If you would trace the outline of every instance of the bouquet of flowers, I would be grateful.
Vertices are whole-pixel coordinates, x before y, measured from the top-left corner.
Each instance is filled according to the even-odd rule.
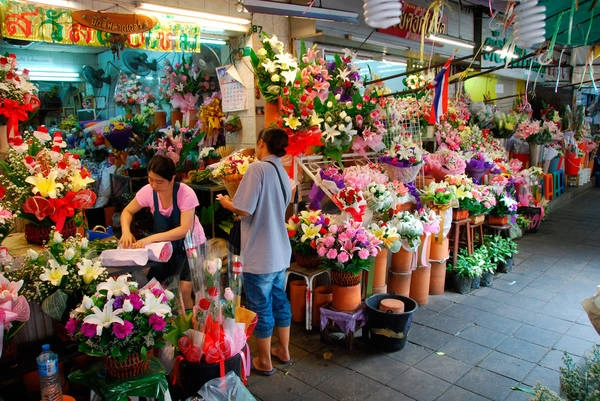
[[[333,165],[329,165],[319,169],[318,175],[315,176],[315,179],[310,192],[308,196],[311,201],[309,207],[313,210],[320,209],[321,203],[326,195],[324,189],[331,194],[335,194],[341,189],[345,187],[344,175],[341,170]]]
[[[407,183],[414,181],[420,169],[423,162],[423,153],[421,149],[417,144],[409,142],[404,142],[402,143],[393,143],[392,145],[379,159],[388,173],[391,179],[401,181]]]
[[[23,280],[22,294],[31,302],[39,303],[46,314],[58,321],[66,321],[68,311],[73,308],[86,296],[91,296],[96,290],[96,286],[107,278],[107,272],[98,257],[102,249],[110,246],[114,246],[114,242],[90,241],[86,238],[79,235],[65,239],[59,232],[53,231],[46,246],[39,252],[32,249],[28,250],[21,267],[6,266],[4,272],[6,277],[14,281]]]
[[[22,326],[30,318],[30,310],[28,301],[24,296],[19,294],[23,284],[23,280],[13,281],[10,280],[0,273],[0,356],[2,355],[3,343],[10,340]]]
[[[137,108],[137,105],[142,106],[154,102],[156,98],[150,87],[143,85],[139,77],[134,74],[128,74],[120,73],[115,89],[114,100],[116,105],[123,107],[127,113],[131,113],[134,108]]]
[[[155,279],[139,290],[137,283],[129,280],[130,275],[126,274],[115,278],[111,277],[97,285],[96,292],[90,296],[85,296],[77,308],[71,311],[70,317],[65,326],[68,333],[79,342],[78,350],[89,355],[116,358],[123,361],[130,355],[140,353],[145,360],[147,352],[154,348],[158,348],[163,345],[162,341],[167,324],[172,314],[170,303],[174,296],[170,291],[162,289],[159,283]]]
[[[215,166],[212,172],[213,181],[221,182],[225,185],[230,196],[234,196],[238,186],[250,163],[254,162],[255,160],[253,151],[246,150],[235,152],[219,162],[212,165]]]
[[[364,192],[368,207],[373,213],[374,218],[377,220],[387,220],[387,218],[394,202],[394,194],[390,185],[373,182],[369,184]]]
[[[527,119],[519,123],[514,134],[516,138],[524,140],[530,143],[539,144],[545,143],[546,135],[540,133],[541,129],[540,122],[535,120],[531,120]]]
[[[183,146],[184,133],[188,130],[170,126],[167,128],[161,129],[158,131],[164,135],[156,139],[151,147],[155,152],[155,154],[169,157],[177,166],[180,160],[180,156]]]
[[[383,246],[393,253],[398,252],[401,246],[401,240],[400,235],[396,227],[387,223],[383,221],[380,221],[371,223],[368,227],[368,230],[379,240],[380,240]]]
[[[494,194],[487,185],[475,185],[470,189],[471,196],[464,197],[459,201],[460,209],[464,209],[469,210],[469,215],[477,215],[486,214],[493,209],[497,202]]]
[[[515,194],[514,185],[509,182],[505,187],[497,186],[491,186],[492,190],[496,198],[496,204],[489,212],[490,215],[503,217],[502,216],[512,215],[517,213],[518,203],[515,198]]]
[[[288,220],[286,225],[292,249],[297,253],[304,255],[308,255],[316,253],[316,241],[321,238],[326,234],[330,223],[330,217],[319,210],[309,211],[305,210],[296,215],[291,216]]]
[[[408,211],[403,211],[394,215],[389,222],[389,224],[395,226],[400,236],[402,245],[403,248],[410,251],[415,251],[421,244],[421,240],[420,238],[423,233],[423,225],[420,219],[410,212]]]
[[[379,251],[382,242],[358,221],[351,220],[340,224],[331,224],[328,229],[327,233],[316,241],[316,247],[318,255],[322,257],[324,265],[333,270],[352,273],[354,275],[359,275],[363,271],[368,270],[372,263],[372,258],[376,256]]]
[[[124,121],[114,121],[104,127],[103,134],[104,138],[106,138],[113,148],[120,151],[125,150],[129,145],[133,133],[133,129],[132,125]]]
[[[0,243],[7,237],[12,230],[14,221],[15,215],[3,205],[3,199],[5,196],[5,191],[6,191],[4,187],[0,186]]]
[[[284,52],[284,45],[275,35],[271,36],[263,32],[262,35],[262,43],[263,47],[256,52],[251,51],[250,58],[255,72],[258,78],[259,88],[266,102],[275,102],[283,93],[284,88],[289,86],[295,81],[298,71],[298,65],[297,61],[291,54]]]
[[[496,112],[493,119],[494,127],[492,130],[492,135],[496,138],[508,138],[512,136],[521,118],[518,114],[512,113]]]
[[[28,120],[28,113],[37,109],[40,104],[40,100],[36,97],[39,88],[29,81],[29,72],[26,68],[21,72],[18,71],[18,65],[15,54],[6,53],[0,57],[0,90],[0,125],[8,125],[7,130],[9,134],[18,130],[18,122]],[[8,143],[12,142],[14,136],[9,136]]]
[[[350,186],[346,186],[340,190],[337,194],[335,194],[332,200],[341,211],[350,215],[356,222],[362,222],[366,210],[367,204],[362,191]]]
[[[62,232],[66,220],[74,217],[76,211],[92,207],[96,200],[96,194],[86,187],[94,181],[87,170],[83,167],[77,155],[62,150],[66,145],[62,139],[62,133],[56,132],[52,138],[44,126],[31,133],[26,131],[23,139],[19,134],[15,138],[6,160],[0,161],[0,167],[4,172],[0,177],[0,186],[4,187],[5,193],[3,203],[7,209],[38,225],[49,226],[55,225],[58,232]]]
[[[466,162],[466,166],[465,171],[467,175],[473,178],[476,183],[480,183],[482,177],[494,166],[494,162],[488,157],[487,153],[482,151],[478,151],[471,155],[471,158]]]
[[[458,152],[443,148],[427,156],[426,160],[430,170],[431,175],[437,180],[440,181],[444,179],[447,175],[463,174],[466,168],[466,162]]]
[[[425,188],[420,191],[420,200],[426,202],[430,202],[434,205],[451,205],[452,200],[455,199],[455,195],[453,191],[448,183],[444,181],[438,182],[432,181]]]
[[[423,226],[423,232],[425,233],[438,234],[440,231],[441,216],[432,209],[424,207],[419,209],[415,212],[415,216],[420,220]]]

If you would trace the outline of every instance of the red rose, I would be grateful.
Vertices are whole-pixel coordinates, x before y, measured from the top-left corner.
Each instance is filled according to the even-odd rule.
[[[208,289],[208,293],[209,297],[214,298],[218,296],[218,291],[217,287],[213,286],[212,286]]]
[[[211,303],[210,302],[207,298],[203,298],[199,300],[198,305],[202,311],[207,311],[210,307]]]

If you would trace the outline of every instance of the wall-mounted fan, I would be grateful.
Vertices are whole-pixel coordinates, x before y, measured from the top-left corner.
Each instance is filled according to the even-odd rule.
[[[96,69],[90,66],[84,66],[82,69],[82,76],[86,82],[90,84],[93,88],[102,88],[105,83],[107,84],[111,84],[111,78],[109,75],[105,75],[104,69]]]
[[[152,71],[157,71],[157,60],[149,61],[147,54],[139,52],[127,52],[122,55],[122,60],[127,69],[132,73],[138,75],[143,76],[148,75]]]

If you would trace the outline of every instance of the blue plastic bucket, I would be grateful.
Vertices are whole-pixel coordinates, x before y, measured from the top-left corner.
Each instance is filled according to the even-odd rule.
[[[550,162],[548,170],[548,173],[550,173],[554,172],[558,170],[558,166],[560,158],[558,156],[554,158],[550,161]]]

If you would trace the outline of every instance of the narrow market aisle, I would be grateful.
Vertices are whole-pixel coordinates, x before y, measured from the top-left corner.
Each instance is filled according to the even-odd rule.
[[[343,343],[325,344],[317,331],[306,333],[303,324],[294,323],[292,333],[292,352],[294,364],[281,368],[272,377],[250,376],[247,386],[257,399],[264,401],[287,400],[408,400],[431,401],[503,400],[514,401],[529,400],[530,395],[510,389],[514,386],[529,387],[539,382],[558,392],[558,373],[564,350],[577,359],[600,340],[579,303],[595,292],[595,286],[600,283],[600,188],[588,185],[570,191],[557,200],[537,233],[528,234],[518,240],[519,250],[512,273],[497,274],[492,287],[478,289],[466,295],[446,291],[443,295],[429,297],[429,303],[416,310],[405,348],[393,353],[383,353],[372,349],[360,339],[355,339],[353,349],[349,352]]]

